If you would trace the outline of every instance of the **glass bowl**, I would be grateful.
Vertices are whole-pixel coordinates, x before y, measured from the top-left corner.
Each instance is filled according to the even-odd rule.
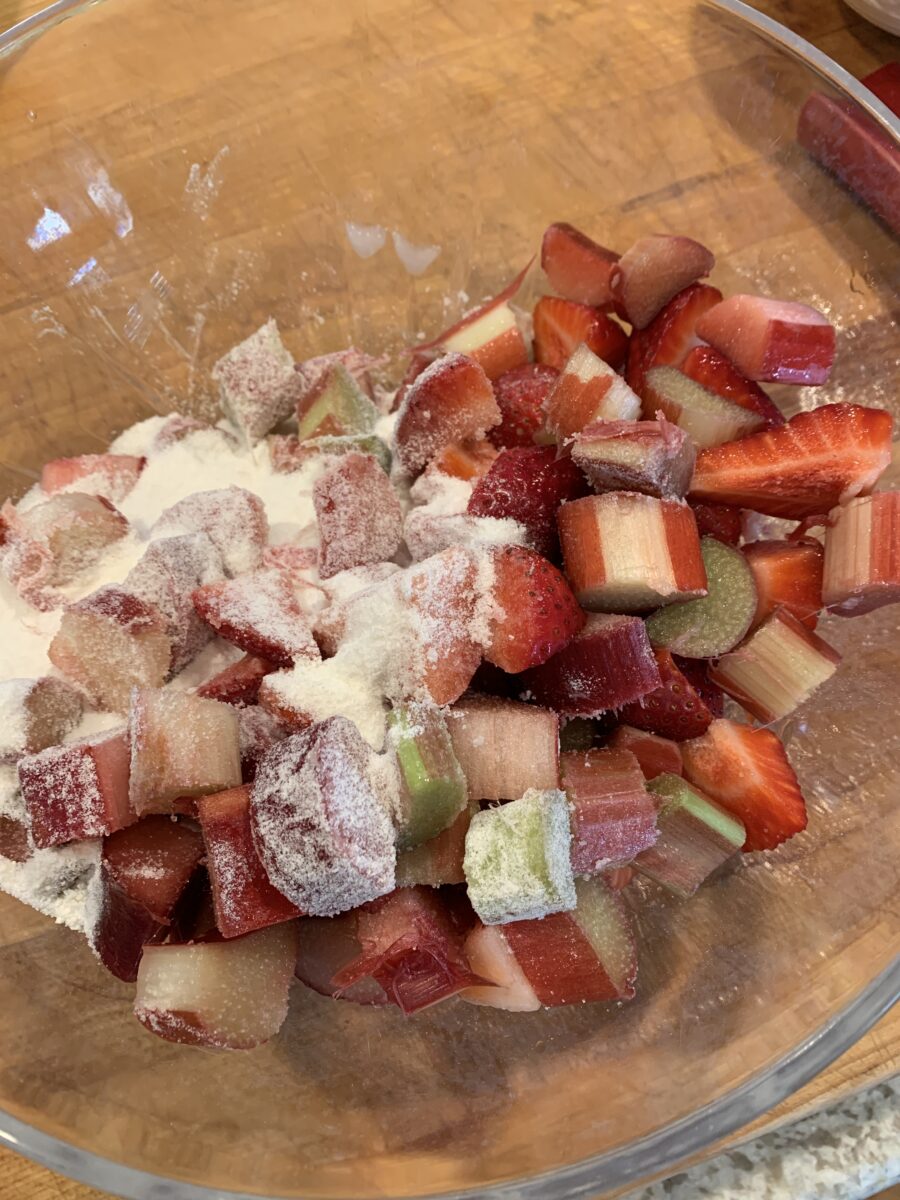
[[[153,410],[214,408],[208,368],[222,351],[274,314],[298,358],[346,344],[395,351],[412,336],[442,329],[470,302],[499,288],[525,263],[549,220],[568,219],[613,247],[660,228],[692,234],[716,250],[718,285],[812,302],[839,328],[839,362],[827,389],[781,392],[792,407],[841,398],[886,405],[896,396],[898,252],[889,232],[796,146],[797,110],[812,89],[850,93],[896,138],[897,122],[830,60],[743,5],[628,0],[615,4],[404,0],[265,0],[116,0],[96,7],[59,3],[2,42],[0,109],[4,162],[0,215],[0,457],[3,492],[20,493],[46,458],[103,448],[115,432]],[[821,627],[846,656],[846,667],[784,731],[810,803],[810,829],[774,854],[748,856],[683,906],[641,887],[633,897],[643,962],[634,1003],[515,1015],[449,1003],[415,1018],[328,1001],[298,986],[284,1033],[256,1053],[219,1055],[157,1042],[130,1017],[130,989],[107,977],[80,940],[9,899],[0,904],[0,1136],[10,1145],[70,1175],[128,1197],[577,1196],[615,1188],[670,1166],[766,1110],[847,1048],[897,996],[900,979],[900,728],[894,709],[900,670],[897,608]]]

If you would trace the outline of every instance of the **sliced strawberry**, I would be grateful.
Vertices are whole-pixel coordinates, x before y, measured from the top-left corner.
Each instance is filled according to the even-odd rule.
[[[807,305],[744,294],[729,297],[703,315],[697,326],[698,335],[732,361],[748,379],[811,385],[823,384],[829,375],[835,352],[835,329],[821,313]]]
[[[653,650],[661,680],[660,685],[637,700],[623,706],[618,714],[622,721],[632,726],[678,741],[695,738],[704,733],[711,723],[714,715],[709,709],[700,695],[676,664],[670,652],[658,648]]]
[[[488,661],[508,672],[515,673],[544,662],[569,642],[585,623],[585,617],[562,573],[548,561],[532,550],[517,546],[505,546],[492,551],[494,574],[493,597],[495,607],[490,626],[491,641],[483,653]]]
[[[275,664],[265,659],[249,655],[245,656],[216,674],[197,688],[197,694],[203,697],[238,706],[256,704],[258,696],[259,688],[263,678],[277,669]]]
[[[628,337],[620,326],[599,309],[559,298],[544,296],[537,302],[533,315],[535,361],[561,369],[579,343],[583,342],[598,356],[616,369],[624,363],[628,349]]]
[[[633,753],[639,764],[646,780],[651,780],[662,774],[670,774],[681,775],[683,770],[682,753],[679,745],[676,741],[627,725],[619,725],[607,743],[611,749],[628,750]]]
[[[833,506],[870,491],[891,460],[891,415],[886,411],[849,404],[838,403],[798,414],[782,427],[762,431],[736,442],[703,450],[698,457],[691,492],[692,499],[739,505],[770,515],[797,519],[830,511]]]
[[[470,515],[516,520],[527,529],[531,543],[538,552],[549,558],[558,557],[558,537],[556,529],[556,511],[563,502],[584,496],[589,491],[583,474],[567,455],[557,457],[556,446],[541,447],[518,447],[502,451],[486,475],[476,485],[469,500],[467,510]]]
[[[688,237],[667,235],[650,235],[635,242],[622,256],[610,273],[610,284],[617,312],[638,330],[644,329],[669,301],[685,288],[711,272],[715,262],[714,255],[705,247]]]
[[[503,420],[490,431],[489,437],[495,446],[502,448],[532,445],[543,428],[545,420],[545,404],[548,393],[559,373],[556,368],[542,363],[526,363],[501,375],[494,383],[494,392]]]
[[[768,729],[755,729],[727,720],[715,720],[703,737],[686,743],[682,747],[686,778],[741,820],[746,830],[745,852],[773,848],[807,827],[806,806],[795,774],[778,737]]]
[[[730,505],[706,503],[690,500],[689,504],[694,513],[699,534],[703,536],[711,536],[728,545],[737,546],[741,539],[743,527],[741,509]]]
[[[91,454],[70,458],[57,459],[44,465],[41,475],[41,488],[48,496],[63,489],[75,490],[103,496],[114,503],[121,501],[134,487],[146,463],[146,458],[123,455],[103,454]]]
[[[729,360],[710,346],[698,345],[690,351],[681,368],[685,374],[708,390],[740,406],[756,413],[764,419],[768,427],[783,425],[786,419],[779,409],[758,384],[745,378]]]
[[[193,602],[198,614],[221,636],[249,654],[270,660],[279,666],[289,665],[295,658],[319,658],[319,652],[287,574],[274,568],[251,572],[236,579],[204,585],[193,592]]]
[[[485,437],[453,443],[433,459],[426,470],[426,474],[443,474],[468,481],[475,481],[484,477],[498,455],[497,447]]]
[[[822,589],[824,552],[820,543],[812,541],[797,542],[771,540],[751,543],[742,549],[750,565],[757,591],[757,608],[751,628],[759,626],[780,606],[784,606],[810,630],[816,627],[819,612],[823,606]]]
[[[724,710],[724,694],[721,688],[709,678],[710,664],[707,660],[683,657],[676,654],[673,657],[674,664],[698,695],[715,718],[722,717]]]
[[[627,382],[637,394],[643,397],[645,371],[655,366],[681,366],[690,350],[699,342],[696,331],[698,321],[708,311],[722,300],[722,293],[712,286],[694,283],[675,296],[644,330],[634,332],[630,340],[627,369],[625,375]]]
[[[559,222],[549,225],[543,236],[541,250],[541,265],[552,288],[567,300],[599,307],[606,307],[611,303],[610,272],[620,256],[595,242],[570,224]]]

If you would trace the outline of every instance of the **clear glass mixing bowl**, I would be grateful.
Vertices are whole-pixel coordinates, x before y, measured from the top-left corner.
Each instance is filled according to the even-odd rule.
[[[795,145],[797,108],[813,88],[866,94],[824,57],[741,5],[460,0],[305,0],[112,0],[95,8],[62,3],[2,44],[0,239],[0,492],[19,493],[47,457],[101,449],[115,432],[153,409],[210,410],[209,364],[273,313],[298,357],[346,344],[396,348],[419,330],[433,332],[518,271],[550,219],[570,219],[613,247],[658,228],[690,233],[716,249],[719,285],[812,301],[839,327],[839,364],[823,398],[893,404],[897,380],[898,249],[890,234]],[[7,899],[0,906],[0,1137],[59,1170],[130,1198],[178,1197],[577,1196],[617,1187],[670,1165],[764,1111],[849,1046],[896,997],[900,980],[900,725],[894,712],[900,669],[897,608],[856,620],[824,622],[824,634],[847,653],[846,667],[786,732],[812,808],[809,831],[769,857],[750,856],[684,907],[646,889],[634,898],[642,953],[639,996],[631,1005],[513,1015],[450,1003],[415,1018],[328,1001],[297,986],[286,1031],[259,1052],[223,1056],[156,1042],[130,1017],[130,990],[105,974],[79,939]],[[897,136],[897,123],[871,98],[868,110]],[[809,405],[821,398],[800,390],[788,402]]]

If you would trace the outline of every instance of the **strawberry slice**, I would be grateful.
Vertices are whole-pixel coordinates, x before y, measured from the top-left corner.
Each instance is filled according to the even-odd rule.
[[[618,714],[622,722],[676,741],[681,741],[702,735],[713,721],[714,716],[701,695],[676,664],[671,652],[656,647],[653,651],[659,670],[661,684],[637,700],[623,706]]]
[[[628,338],[622,327],[597,308],[556,297],[544,296],[538,302],[533,313],[534,347],[536,362],[562,369],[579,343],[583,342],[599,357],[616,369],[624,363],[628,349]]]
[[[891,460],[891,415],[886,411],[849,404],[838,403],[798,414],[782,427],[761,431],[736,442],[702,450],[698,457],[691,492],[691,498],[743,506],[773,516],[799,519],[829,511],[833,506],[870,491]]]
[[[610,749],[630,750],[637,760],[645,779],[649,781],[664,773],[669,774],[681,775],[683,770],[682,754],[679,744],[675,741],[635,727],[623,724],[617,727],[607,744]]]
[[[502,374],[494,383],[494,392],[502,417],[501,423],[491,430],[489,436],[491,442],[497,447],[530,446],[535,442],[536,436],[544,427],[546,397],[559,373],[556,368],[542,363],[526,363]]]
[[[689,352],[699,341],[696,331],[697,324],[703,315],[722,300],[722,293],[712,286],[694,283],[676,295],[644,330],[634,331],[631,337],[625,378],[634,391],[643,398],[645,372],[655,366],[681,366]]]
[[[570,224],[559,222],[549,225],[543,236],[541,250],[541,265],[552,288],[567,300],[599,307],[609,306],[611,302],[610,272],[620,256],[598,244]]]
[[[626,251],[610,273],[610,284],[617,312],[638,330],[644,329],[669,301],[685,288],[711,272],[715,262],[714,255],[704,246],[688,237],[667,235],[651,235],[638,240]]]
[[[689,352],[681,368],[684,374],[715,394],[757,414],[765,420],[767,427],[783,425],[786,419],[780,410],[758,384],[744,377],[728,359],[710,346],[698,345]]]
[[[193,592],[193,603],[197,612],[221,637],[242,649],[246,654],[266,659],[279,666],[287,666],[298,657],[316,659],[320,657],[318,649],[287,572],[270,568],[248,573],[235,579],[202,585]]]
[[[515,673],[543,663],[569,642],[585,624],[585,617],[565,578],[557,568],[532,550],[517,546],[505,546],[492,551],[494,574],[493,596],[495,611],[490,627],[490,641],[483,654],[488,661],[508,672]]]
[[[751,568],[757,592],[757,609],[750,629],[758,628],[780,605],[787,609],[809,629],[815,629],[819,612],[823,605],[822,593],[824,552],[820,543],[814,541],[798,542],[763,540],[744,546],[743,552]]]
[[[497,447],[485,437],[450,444],[437,456],[433,459],[426,469],[425,475],[442,474],[468,481],[476,481],[484,476],[498,455]]]
[[[703,536],[711,536],[728,545],[737,546],[741,539],[743,529],[742,512],[740,508],[728,505],[705,503],[692,500],[688,503],[694,513],[699,534]]]
[[[772,849],[807,827],[806,807],[796,776],[778,737],[768,729],[755,729],[727,720],[715,720],[702,737],[681,745],[686,778],[742,821],[747,835],[744,851]]]
[[[207,680],[197,688],[197,694],[205,698],[212,699],[237,706],[256,704],[261,683],[265,676],[277,669],[275,664],[265,659],[249,655],[245,656]]]
[[[526,528],[532,546],[546,558],[558,558],[558,537],[556,529],[556,511],[563,502],[584,496],[588,490],[583,474],[567,454],[558,458],[556,446],[541,447],[518,447],[502,451],[485,476],[476,485],[470,497],[467,509],[469,515],[516,520]]]
[[[89,454],[76,457],[58,459],[44,464],[41,475],[41,488],[48,496],[64,489],[100,495],[117,504],[133,489],[146,463],[146,458],[123,455],[101,454]]]
[[[697,326],[697,334],[733,362],[746,377],[753,380],[812,385],[822,384],[828,379],[835,352],[835,329],[822,314],[811,306],[751,295],[739,294],[730,297],[704,314]]]

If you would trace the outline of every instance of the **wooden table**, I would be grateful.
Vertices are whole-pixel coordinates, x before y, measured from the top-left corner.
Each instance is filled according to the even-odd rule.
[[[835,1064],[785,1102],[719,1146],[710,1149],[704,1157],[818,1109],[900,1071],[900,1005]],[[870,26],[838,0],[758,0],[756,7],[790,26],[856,75],[861,77],[888,60],[900,58],[900,41]],[[103,1193],[62,1178],[10,1152],[0,1150],[0,1195],[5,1200],[102,1200]],[[0,0],[0,28],[6,28],[44,6],[34,0]],[[883,1193],[877,1200],[900,1200],[900,1186]]]

